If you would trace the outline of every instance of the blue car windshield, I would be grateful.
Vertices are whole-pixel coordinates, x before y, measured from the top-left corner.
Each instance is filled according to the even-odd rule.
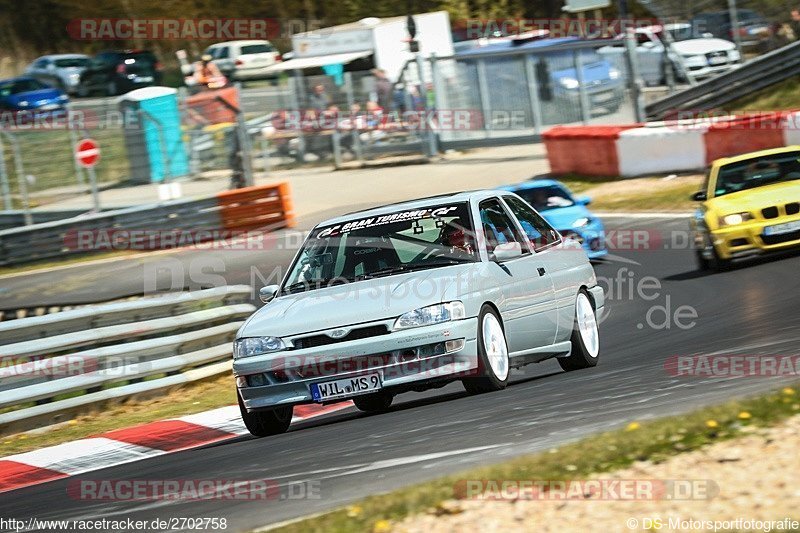
[[[525,189],[514,191],[538,211],[545,211],[553,209],[573,206],[575,203],[569,194],[562,188],[554,185],[548,186]]]
[[[0,83],[0,96],[6,97],[15,94],[38,90],[46,88],[46,86],[34,79],[23,79],[19,80],[16,80]]]
[[[411,271],[478,261],[472,225],[467,202],[428,206],[350,220],[339,224],[316,228],[306,242],[284,283],[282,292],[296,292],[330,285],[399,274]]]

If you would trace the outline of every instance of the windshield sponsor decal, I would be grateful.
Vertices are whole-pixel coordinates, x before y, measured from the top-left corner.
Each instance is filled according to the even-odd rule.
[[[325,238],[361,229],[375,227],[396,222],[411,221],[445,216],[458,208],[458,206],[440,206],[424,209],[403,211],[386,215],[364,218],[328,227],[321,230],[316,236],[318,238]]]

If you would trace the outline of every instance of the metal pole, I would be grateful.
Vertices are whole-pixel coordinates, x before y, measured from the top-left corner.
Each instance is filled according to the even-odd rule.
[[[12,134],[5,132],[8,139],[11,142],[15,161],[15,171],[17,175],[18,185],[22,198],[25,225],[31,225],[33,222],[30,209],[30,205],[27,187],[27,182],[24,173],[23,164],[19,147],[18,141]]]
[[[535,134],[540,134],[542,129],[543,123],[541,104],[539,97],[538,82],[533,62],[533,58],[530,54],[526,54],[524,59],[525,65],[525,70],[529,96],[532,112],[532,116]]]
[[[636,46],[632,31],[628,31],[625,40],[628,71],[630,80],[631,96],[634,109],[635,121],[641,123],[646,121],[646,115],[644,109],[644,104],[641,91],[642,85],[642,81],[638,69],[638,64],[636,60]]]
[[[100,201],[98,189],[96,176],[94,166],[89,166],[87,170],[93,201],[94,206],[93,211],[99,213],[101,209],[100,206]]]
[[[347,98],[348,112],[351,118],[351,127],[350,134],[352,137],[353,149],[358,160],[363,163],[364,161],[364,155],[360,137],[357,127],[356,128],[357,117],[352,114],[352,109],[355,102],[354,91],[351,72],[344,73],[345,90]]]
[[[583,62],[579,50],[575,50],[573,53],[573,60],[575,67],[579,93],[579,104],[582,122],[586,125],[589,121],[591,116],[591,112],[589,100],[586,90],[583,68]]]
[[[479,88],[484,127],[486,138],[490,138],[491,122],[491,111],[488,88],[486,79],[485,64],[484,59],[479,59],[477,63],[478,86]]]
[[[741,61],[744,62],[744,57],[742,49],[741,37],[739,31],[738,11],[736,3],[736,0],[728,0],[728,8],[734,41]]]
[[[298,151],[297,158],[299,162],[303,163],[305,160],[305,141],[302,128],[303,120],[303,114],[300,108],[301,98],[300,100],[299,92],[302,86],[302,73],[298,70],[293,70],[293,78],[291,78],[291,102],[293,109],[298,115],[297,140],[298,138]]]
[[[431,110],[428,103],[428,93],[425,81],[424,72],[424,61],[422,56],[418,51],[416,54],[416,61],[419,79],[419,90],[420,96],[423,102],[424,111],[424,115],[427,127],[428,144],[426,150],[426,155],[430,157],[434,156],[436,143],[434,137],[436,133],[428,119]]]
[[[2,142],[2,138],[0,135],[0,187],[2,191],[4,206],[5,211],[12,211],[13,206],[5,159],[4,146]]]

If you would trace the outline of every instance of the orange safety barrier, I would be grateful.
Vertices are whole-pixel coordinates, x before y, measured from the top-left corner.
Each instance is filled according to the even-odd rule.
[[[705,134],[706,161],[710,163],[717,159],[765,149],[781,147],[785,145],[784,129],[785,123],[785,117],[783,112],[767,112],[733,117],[729,120],[725,120],[712,123]]]
[[[192,114],[201,116],[208,124],[231,123],[236,122],[236,112],[232,109],[216,99],[221,98],[231,105],[236,109],[240,108],[239,97],[239,92],[236,87],[227,87],[222,89],[202,91],[187,98],[186,102]]]
[[[616,143],[620,133],[628,129],[639,127],[639,125],[602,125],[600,126],[556,126],[546,131],[542,134],[552,175],[562,175],[572,173],[597,176],[616,176],[620,174]]]
[[[222,224],[224,229],[245,231],[259,229],[267,229],[272,230],[280,228],[294,227],[295,221],[289,186],[286,181],[275,185],[255,186],[221,192],[216,195]]]

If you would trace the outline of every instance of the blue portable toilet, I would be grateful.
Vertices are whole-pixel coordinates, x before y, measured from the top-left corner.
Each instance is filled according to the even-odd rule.
[[[134,90],[118,98],[118,106],[123,115],[126,148],[129,159],[131,181],[138,183],[159,183],[187,175],[189,171],[189,160],[182,140],[181,123],[178,103],[177,90],[173,88],[153,86]]]

